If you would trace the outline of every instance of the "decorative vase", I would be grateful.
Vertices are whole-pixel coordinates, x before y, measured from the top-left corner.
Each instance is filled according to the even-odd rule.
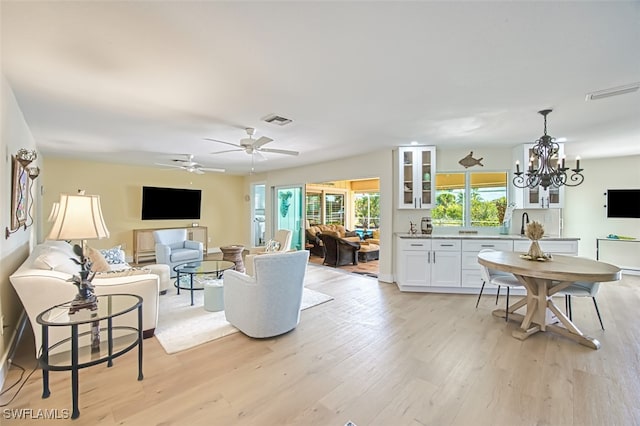
[[[500,233],[502,235],[508,235],[510,232],[510,221],[504,221],[500,226],[499,234]]]

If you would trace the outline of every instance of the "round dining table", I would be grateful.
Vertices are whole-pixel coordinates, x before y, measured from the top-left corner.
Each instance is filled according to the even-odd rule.
[[[621,269],[614,265],[582,257],[555,255],[544,261],[531,260],[524,258],[522,254],[514,252],[491,251],[478,254],[478,260],[479,264],[495,270],[511,273],[521,282],[526,289],[526,296],[505,309],[498,309],[493,311],[494,316],[505,318],[507,310],[508,318],[522,322],[520,327],[511,334],[518,339],[523,340],[538,332],[552,331],[588,347],[595,349],[600,348],[600,343],[597,339],[584,335],[578,328],[553,302],[552,296],[576,282],[605,282],[621,280]],[[516,314],[515,311],[526,306],[526,315]],[[561,324],[548,320],[554,316]],[[549,311],[553,314],[548,316]]]

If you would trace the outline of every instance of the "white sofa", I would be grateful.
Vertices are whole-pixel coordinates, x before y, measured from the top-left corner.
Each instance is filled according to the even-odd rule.
[[[70,244],[62,241],[47,241],[37,246],[23,263],[9,278],[24,307],[31,324],[35,340],[36,357],[41,347],[41,327],[36,321],[37,316],[45,310],[55,305],[71,301],[77,293],[77,287],[67,280],[79,272],[80,266],[74,263],[70,258],[77,258]],[[97,295],[124,293],[137,295],[143,298],[143,328],[145,338],[153,336],[158,317],[158,294],[169,286],[169,273],[167,265],[151,265],[146,269],[133,271],[127,263],[111,265],[111,270],[123,270],[123,272],[110,272],[98,273],[92,281]],[[49,327],[49,341],[50,345],[69,337],[68,327]],[[121,317],[123,322],[117,325],[126,325],[137,326],[137,319],[134,314]]]

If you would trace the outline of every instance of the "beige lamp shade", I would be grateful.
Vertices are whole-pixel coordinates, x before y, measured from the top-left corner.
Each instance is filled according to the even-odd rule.
[[[100,197],[96,195],[77,195],[61,194],[59,203],[58,212],[55,217],[53,226],[49,234],[48,239],[57,240],[79,240],[109,238],[109,232],[104,222],[100,202]]]
[[[53,222],[56,220],[59,210],[60,205],[59,202],[54,202],[49,216],[47,220],[47,222]]]

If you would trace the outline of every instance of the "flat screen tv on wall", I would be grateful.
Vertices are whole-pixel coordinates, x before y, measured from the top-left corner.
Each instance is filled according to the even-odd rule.
[[[607,218],[640,218],[640,189],[609,189],[607,192]]]
[[[157,220],[200,219],[201,205],[201,190],[170,188],[154,187],[142,186],[142,207],[141,220]]]

